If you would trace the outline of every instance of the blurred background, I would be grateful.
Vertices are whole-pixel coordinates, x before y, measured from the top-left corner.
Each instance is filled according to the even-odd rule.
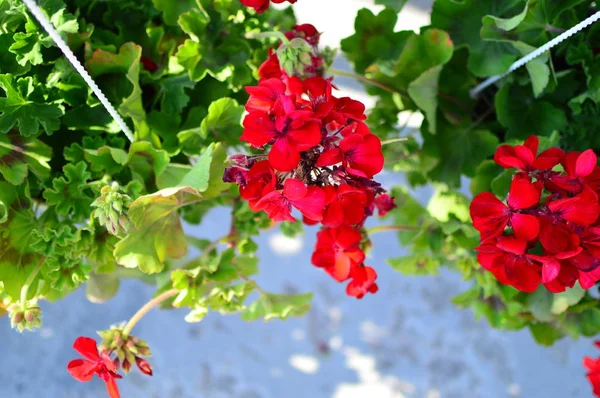
[[[467,288],[458,276],[443,270],[439,276],[408,278],[391,269],[384,259],[405,254],[393,232],[383,232],[373,238],[375,245],[366,263],[378,269],[380,292],[358,301],[345,295],[345,287],[309,264],[315,237],[315,228],[307,228],[304,236],[291,240],[275,230],[259,237],[260,274],[255,279],[266,289],[273,292],[316,292],[313,308],[305,318],[282,321],[246,323],[237,318],[211,314],[199,324],[189,324],[184,321],[185,311],[152,311],[135,327],[134,333],[147,341],[153,352],[154,377],[143,376],[135,370],[119,383],[124,398],[191,398],[412,398],[591,397],[582,362],[583,356],[595,354],[591,341],[562,340],[550,348],[538,346],[527,331],[503,332],[491,329],[485,320],[476,321],[471,312],[457,309],[449,300]],[[102,306],[88,302],[82,290],[44,309],[44,327],[34,333],[20,334],[10,329],[7,317],[0,319],[0,398],[86,398],[105,396],[104,384],[96,378],[86,385],[73,380],[66,371],[66,363],[79,355],[70,347],[76,337],[82,335],[96,338],[94,331],[127,319],[153,294],[154,288],[137,281],[124,281],[117,296]],[[298,0],[295,8],[299,21],[313,23],[322,34],[322,44],[338,48],[340,39],[353,33],[354,18],[358,9],[366,7],[379,11],[372,0]],[[429,23],[430,0],[408,1],[399,17],[399,29],[416,29]],[[207,216],[201,227],[188,228],[187,232],[202,238],[215,239],[227,233],[229,213],[217,209]],[[372,106],[374,102],[363,93],[361,85],[349,79],[337,78],[336,82],[343,93]],[[403,182],[403,175],[384,172],[378,178],[386,188]],[[424,203],[428,201],[431,191],[427,188],[412,192]],[[334,67],[349,70],[347,62],[339,57]],[[409,127],[420,126],[416,116]]]

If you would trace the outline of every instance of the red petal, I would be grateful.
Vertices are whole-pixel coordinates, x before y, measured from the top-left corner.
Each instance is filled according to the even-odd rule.
[[[536,238],[540,231],[540,225],[538,220],[535,216],[531,215],[523,214],[513,214],[510,219],[511,224],[515,234],[516,238],[521,239],[526,241],[530,241]]]
[[[299,199],[294,200],[290,200],[293,206],[297,208],[302,214],[313,220],[319,221],[322,219],[325,206],[325,195],[320,187],[312,186],[308,188],[307,194],[303,197]]]
[[[541,170],[549,170],[561,162],[565,154],[563,150],[559,148],[553,147],[541,153],[536,159],[533,164],[534,169]]]
[[[291,200],[295,200],[303,198],[307,194],[308,189],[304,183],[296,179],[289,178],[284,182],[283,196]]]
[[[335,230],[335,240],[341,248],[346,249],[356,246],[361,242],[362,236],[360,232],[356,229],[348,226],[341,226]]]
[[[110,398],[120,398],[120,394],[115,379],[111,377],[108,378],[104,380],[106,385],[107,390]]]
[[[527,242],[523,240],[516,239],[511,237],[506,238],[502,239],[497,242],[497,247],[503,251],[517,255],[521,255],[525,253],[527,249]]]
[[[475,229],[481,232],[483,240],[495,236],[501,235],[509,221],[509,209],[498,199],[491,192],[482,192],[474,198],[470,206],[470,213],[473,223]]]
[[[524,146],[520,145],[517,145],[514,147],[515,153],[519,159],[523,162],[525,166],[530,166],[532,165],[535,158],[535,153],[531,153],[533,152],[528,148]]]
[[[334,228],[341,226],[344,222],[344,212],[340,201],[336,201],[329,205],[325,211],[323,217],[322,224],[327,227]]]
[[[575,174],[578,177],[583,177],[587,176],[592,173],[594,169],[597,164],[597,157],[592,149],[588,149],[581,154],[576,161]]]
[[[548,207],[553,213],[557,213],[564,220],[569,221],[581,226],[588,226],[594,223],[598,218],[599,213],[598,198],[594,191],[587,187],[585,187],[583,192],[574,197],[570,198],[557,200],[549,203]]]
[[[85,358],[95,362],[100,359],[99,353],[97,348],[97,344],[95,340],[88,337],[81,336],[76,339],[73,345],[74,349]]]
[[[317,163],[318,167],[328,166],[340,163],[342,162],[342,151],[338,148],[325,151],[319,156]]]
[[[533,135],[531,135],[525,140],[524,145],[533,155],[534,157],[537,153],[539,144],[539,140],[537,136]]]
[[[96,367],[96,363],[89,361],[81,359],[76,359],[69,362],[67,366],[67,369],[71,376],[77,380],[82,382],[86,382],[90,381],[94,374]]]
[[[279,137],[275,142],[268,156],[269,164],[275,169],[281,171],[290,171],[297,167],[300,161],[300,155],[293,147],[285,137]]]
[[[538,183],[532,183],[527,175],[520,173],[515,175],[511,184],[510,190],[507,201],[510,208],[513,209],[525,209],[539,204],[542,189],[542,185]]]
[[[322,138],[321,129],[319,124],[315,122],[309,122],[297,128],[290,128],[287,132],[287,136],[296,151],[301,152],[308,150],[319,144]]]
[[[516,157],[516,154],[513,147],[508,145],[499,146],[494,155],[494,161],[500,166],[506,168],[514,168],[522,170],[525,169],[525,165],[522,160]]]
[[[542,264],[542,283],[549,283],[556,279],[560,272],[560,263],[554,259],[550,258]]]

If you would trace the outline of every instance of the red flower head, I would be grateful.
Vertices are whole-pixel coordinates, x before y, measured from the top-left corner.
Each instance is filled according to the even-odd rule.
[[[524,145],[518,145],[514,146],[506,145],[501,145],[496,151],[494,155],[495,162],[500,166],[506,168],[515,168],[527,173],[539,170],[547,170],[551,169],[559,163],[564,155],[564,151],[558,148],[551,148],[543,152],[536,158],[537,150],[538,152],[539,141],[537,137],[532,135],[525,141]]]
[[[512,286],[521,291],[528,292],[532,292],[536,290],[539,285],[541,279],[541,275],[540,267],[531,260],[526,253],[527,247],[527,241],[517,239],[513,237],[498,237],[500,238],[491,239],[482,245],[476,248],[478,252],[478,261],[483,267],[494,274],[498,281],[504,284]]]
[[[362,264],[365,258],[364,252],[358,247],[362,237],[361,233],[356,229],[345,225],[337,228],[323,228],[317,235],[317,240],[316,249],[312,256],[312,262],[315,266],[323,268],[338,281],[343,281],[350,278],[351,268]]]
[[[333,228],[338,227],[344,224],[349,225],[356,225],[363,221],[365,216],[364,209],[367,204],[367,198],[365,192],[359,189],[350,186],[345,183],[336,187],[332,186],[328,186],[324,187],[326,208],[323,215],[322,225]]]
[[[288,96],[282,96],[277,102],[273,110],[273,117],[265,112],[250,112],[243,121],[244,129],[241,140],[248,142],[253,146],[259,148],[272,142],[273,146],[268,155],[269,162],[273,168],[279,171],[291,171],[300,163],[300,152],[306,151],[319,144],[322,138],[320,121],[313,118],[310,111],[295,110],[295,106],[292,98]]]
[[[594,359],[590,357],[585,357],[583,361],[583,365],[588,371],[586,375],[593,389],[593,393],[596,397],[600,397],[600,358]],[[598,348],[600,348],[600,342],[597,341],[593,344]]]
[[[248,201],[251,209],[258,211],[256,208],[256,203],[266,195],[274,190],[276,186],[276,178],[273,170],[268,161],[264,160],[264,161],[257,162],[252,166],[247,174],[247,181],[245,186],[240,186],[240,194],[242,198]]]
[[[389,194],[385,193],[377,196],[374,201],[375,206],[377,209],[380,217],[384,217],[387,213],[397,207],[395,203],[395,197],[391,197]]]
[[[523,213],[521,211],[539,205],[542,187],[540,182],[532,183],[527,175],[520,173],[515,176],[511,184],[506,206],[490,192],[482,192],[474,198],[470,206],[470,212],[474,227],[480,232],[482,241],[502,234],[506,226],[510,223],[517,238],[525,240],[533,240],[539,234],[539,222],[535,216]]]
[[[269,57],[261,65],[258,70],[258,73],[260,77],[260,81],[271,78],[282,79],[282,74],[286,74],[281,69],[279,61],[276,52],[269,48]]]
[[[312,220],[320,221],[322,218],[322,213],[324,208],[325,196],[322,189],[314,186],[308,187],[299,180],[289,178],[285,181],[283,191],[275,191],[271,192],[266,195],[256,203],[256,209],[265,211],[273,221],[297,221],[291,214],[291,209],[292,205],[300,211],[303,215]]]
[[[351,134],[342,139],[339,148],[329,150],[322,153],[317,162],[317,166],[330,166],[341,162],[349,174],[360,177],[371,178],[383,169],[384,159],[381,148],[381,143],[378,137],[372,134],[363,135],[357,134]]]
[[[292,31],[286,33],[286,37],[290,40],[296,38],[302,38],[307,41],[310,45],[315,46],[319,44],[320,34],[314,26],[310,24],[302,24],[294,26]]]
[[[74,349],[86,359],[77,359],[73,360],[67,365],[67,369],[73,378],[79,381],[86,382],[90,381],[94,374],[100,378],[105,382],[110,398],[119,398],[120,396],[115,379],[122,378],[117,373],[117,368],[112,360],[106,352],[99,353],[97,347],[96,341],[87,337],[78,337],[73,345]]]
[[[286,86],[280,79],[271,78],[260,81],[258,86],[246,86],[246,91],[250,96],[246,105],[245,108],[248,112],[258,111],[263,112],[270,112],[273,108],[276,102],[286,91]]]
[[[556,222],[560,221],[573,223],[579,226],[588,226],[594,224],[598,218],[600,211],[597,194],[590,187],[584,187],[583,191],[579,194],[573,197],[564,199],[560,199],[552,201],[547,205],[551,213],[550,217]]]
[[[375,281],[377,277],[376,271],[372,268],[368,266],[357,266],[352,269],[350,275],[353,280],[348,283],[346,291],[349,296],[353,296],[359,299],[363,298],[368,292],[373,294],[378,291],[378,287]]]
[[[554,176],[550,181],[557,187],[571,193],[578,193],[582,191],[584,184],[591,180],[597,180],[597,176],[592,176],[597,166],[597,157],[593,150],[589,149],[584,152],[570,152],[565,155],[561,162],[567,175],[565,176]]]

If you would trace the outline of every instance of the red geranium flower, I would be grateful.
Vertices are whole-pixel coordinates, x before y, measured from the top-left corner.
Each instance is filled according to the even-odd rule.
[[[365,216],[364,209],[367,204],[367,198],[365,192],[346,184],[343,184],[336,187],[332,186],[328,186],[324,187],[326,209],[324,211],[322,223],[325,226],[334,228],[345,224],[350,225],[354,225],[363,221]]]
[[[249,86],[245,87],[246,91],[250,96],[245,107],[248,112],[259,111],[266,112],[270,112],[273,108],[276,102],[286,91],[286,86],[280,79],[271,78],[260,81],[258,86]]]
[[[539,204],[542,187],[541,182],[532,183],[527,175],[520,173],[513,178],[507,200],[508,206],[503,203],[490,192],[482,192],[474,198],[470,206],[470,212],[474,227],[481,233],[481,240],[485,240],[502,234],[506,226],[510,223],[517,238],[525,240],[533,240],[539,234],[539,221],[534,215],[524,214],[520,210],[528,209]]]
[[[397,207],[395,203],[395,197],[391,197],[389,194],[385,193],[377,196],[374,201],[375,206],[377,209],[380,217],[384,217],[387,213]]]
[[[320,121],[313,118],[310,111],[295,110],[295,106],[290,96],[282,96],[277,102],[273,110],[273,117],[265,112],[250,112],[243,121],[244,129],[241,140],[249,142],[254,147],[260,147],[273,142],[273,146],[268,155],[269,162],[274,169],[281,171],[291,171],[300,163],[300,152],[306,151],[319,144],[322,138]]]
[[[256,204],[263,197],[274,190],[276,186],[276,178],[273,170],[267,160],[257,162],[252,166],[247,174],[247,181],[245,186],[240,186],[240,194],[243,199],[247,200],[251,209],[257,211]]]
[[[378,137],[372,134],[363,135],[357,134],[352,134],[344,138],[340,143],[338,148],[329,150],[322,153],[317,162],[317,166],[330,166],[338,163],[342,163],[349,174],[360,177],[371,178],[383,169],[384,159],[381,148],[381,143]]]
[[[554,221],[570,222],[580,226],[588,226],[595,223],[600,213],[597,194],[590,187],[584,187],[583,191],[579,194],[573,197],[564,199],[560,199],[552,201],[547,205],[551,213],[550,215]]]
[[[314,26],[310,24],[302,24],[294,26],[292,31],[286,32],[286,36],[289,40],[296,38],[302,38],[307,41],[310,45],[315,46],[319,44],[320,34]]]
[[[580,193],[584,184],[596,169],[597,161],[597,157],[593,150],[589,149],[583,152],[570,152],[565,155],[561,162],[561,164],[567,174],[566,176],[554,176],[551,178],[551,182],[561,189],[571,193]]]
[[[256,203],[256,209],[265,211],[273,221],[297,221],[291,214],[291,207],[292,205],[300,211],[304,215],[310,219],[318,221],[322,219],[322,215],[325,201],[325,195],[321,188],[313,186],[308,187],[302,182],[298,180],[289,178],[285,181],[283,191],[275,191],[271,192],[266,195]]]
[[[585,357],[583,361],[583,365],[588,371],[586,375],[593,389],[593,393],[596,397],[600,397],[600,358],[594,359],[590,357]],[[600,342],[597,341],[593,344],[598,348],[600,348]]]
[[[504,284],[512,286],[521,291],[526,292],[532,292],[536,290],[539,285],[541,279],[541,275],[540,267],[531,260],[526,253],[527,249],[527,241],[506,236],[489,240],[475,249],[479,252],[477,257],[480,264],[486,269],[494,274],[498,281]]]
[[[120,396],[115,379],[122,378],[117,373],[117,368],[112,360],[106,352],[99,353],[97,347],[96,341],[87,337],[78,337],[73,345],[74,349],[86,359],[76,359],[69,362],[67,369],[73,378],[79,381],[86,382],[90,381],[95,374],[105,382],[110,398],[119,398]]]
[[[363,298],[368,293],[375,294],[378,290],[378,286],[375,282],[377,275],[376,271],[372,268],[368,266],[357,266],[352,269],[350,275],[352,279],[347,286],[346,291],[349,296],[353,296],[359,299]]]
[[[325,228],[317,233],[317,240],[316,249],[312,256],[312,262],[315,266],[324,268],[329,274],[339,281],[343,281],[349,278],[352,267],[362,264],[365,258],[364,252],[358,247],[362,237],[361,233],[357,229],[344,225],[337,228]]]
[[[508,145],[501,145],[496,151],[494,155],[495,162],[500,166],[506,168],[515,168],[528,173],[538,170],[548,170],[559,164],[565,152],[562,149],[554,147],[543,152],[536,158],[537,150],[538,152],[539,141],[537,137],[532,135],[521,145],[512,146]]]

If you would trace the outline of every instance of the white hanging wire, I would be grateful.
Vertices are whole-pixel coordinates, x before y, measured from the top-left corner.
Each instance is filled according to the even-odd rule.
[[[124,133],[132,143],[134,140],[134,135],[125,122],[94,81],[56,30],[52,24],[47,18],[34,0],[23,0],[28,9],[32,13],[65,56],[85,81],[108,112],[119,125]]]
[[[600,20],[600,10],[594,14],[578,24],[548,42],[520,59],[513,63],[505,73],[497,76],[492,76],[471,90],[470,94],[473,99],[482,91],[491,85],[510,74],[514,71],[542,54],[566,39],[584,29],[594,23]]]

